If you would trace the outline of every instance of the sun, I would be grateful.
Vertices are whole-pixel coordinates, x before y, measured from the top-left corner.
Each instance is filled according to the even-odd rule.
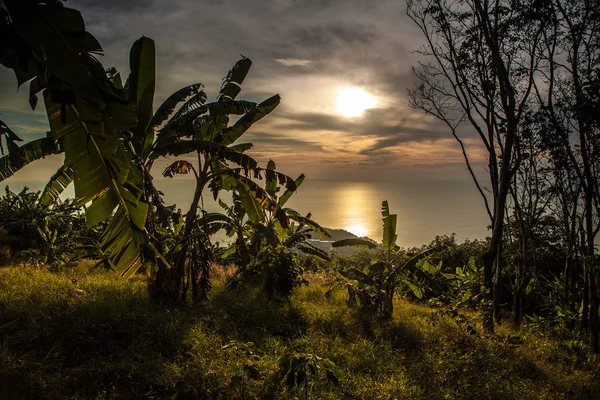
[[[375,107],[377,104],[377,98],[363,89],[356,87],[352,87],[350,88],[345,88],[340,91],[337,98],[336,108],[338,113],[347,117],[354,117],[361,116],[365,110]]]

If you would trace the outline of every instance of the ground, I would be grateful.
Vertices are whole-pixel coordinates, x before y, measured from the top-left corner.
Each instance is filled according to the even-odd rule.
[[[393,320],[384,321],[348,306],[342,290],[330,298],[324,296],[332,281],[324,274],[308,275],[309,284],[297,290],[289,300],[269,301],[257,286],[230,290],[222,276],[216,279],[208,302],[182,310],[163,307],[151,303],[147,296],[145,279],[141,276],[127,282],[107,271],[89,270],[84,266],[58,274],[20,266],[0,268],[0,399],[128,399],[137,398],[200,399],[204,398],[247,399],[413,399],[474,398],[527,399],[600,398],[600,359],[588,355],[583,340],[571,333],[530,324],[517,331],[502,325],[493,336],[482,335],[476,313],[468,313],[477,332],[470,335],[465,326],[438,309],[397,299]],[[328,381],[318,368],[306,385],[288,389],[274,378],[278,359],[285,354],[312,355],[331,360],[339,370],[339,386]]]

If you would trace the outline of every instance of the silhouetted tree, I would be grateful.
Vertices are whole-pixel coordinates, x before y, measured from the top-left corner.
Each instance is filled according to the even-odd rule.
[[[501,264],[497,258],[501,243],[504,220],[511,180],[520,163],[519,152],[515,151],[520,133],[520,125],[529,100],[539,58],[537,54],[540,34],[545,24],[543,19],[537,17],[539,6],[536,1],[517,2],[477,0],[473,1],[408,0],[408,16],[421,28],[427,42],[418,52],[433,61],[422,62],[413,71],[419,81],[410,93],[412,106],[421,109],[445,122],[461,146],[467,166],[476,185],[485,202],[492,228],[492,235],[484,259],[484,283],[494,307],[485,312],[484,323],[486,330],[493,331],[494,316],[500,318],[500,282]],[[485,194],[471,165],[462,139],[466,133],[461,126],[467,121],[477,133],[487,153],[489,174],[492,196],[492,206],[488,204]]]
[[[586,0],[553,0],[544,3],[544,12],[551,23],[542,33],[543,63],[539,80],[534,87],[541,109],[548,121],[548,141],[551,145],[552,161],[562,169],[568,169],[578,180],[577,187],[581,188],[581,204],[574,195],[574,202],[568,207],[582,215],[581,232],[581,251],[582,255],[584,288],[582,306],[582,328],[590,328],[590,345],[594,351],[599,352],[598,337],[598,278],[594,272],[595,254],[594,240],[600,229],[599,219],[600,197],[598,189],[600,144],[598,105],[600,88],[600,12],[596,2]]]

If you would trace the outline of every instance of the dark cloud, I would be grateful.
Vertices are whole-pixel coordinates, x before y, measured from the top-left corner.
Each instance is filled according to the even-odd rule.
[[[441,138],[447,138],[448,134],[443,128],[440,123],[434,120],[427,125],[427,129],[415,127],[416,122],[423,126],[422,121],[413,121],[409,115],[402,116],[403,110],[396,107],[378,108],[365,111],[364,116],[356,119],[343,118],[336,115],[321,113],[298,113],[290,112],[280,115],[282,120],[273,124],[275,128],[285,130],[321,131],[331,131],[340,132],[352,137],[371,137],[378,138],[378,145],[373,150],[384,148],[408,142],[415,142],[434,141]]]
[[[314,142],[306,141],[286,135],[263,132],[249,131],[249,133],[244,136],[244,140],[253,143],[257,148],[259,144],[261,149],[267,150],[272,146],[285,147],[299,151],[324,151],[325,149],[321,144]]]

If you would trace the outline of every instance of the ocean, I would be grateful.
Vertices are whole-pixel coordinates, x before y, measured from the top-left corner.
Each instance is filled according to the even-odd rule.
[[[390,211],[398,215],[397,225],[398,245],[402,247],[420,246],[431,241],[438,235],[448,235],[455,233],[459,242],[465,239],[482,239],[488,235],[487,227],[490,223],[483,202],[472,181],[466,180],[434,180],[430,181],[398,180],[363,181],[343,180],[311,179],[307,178],[286,205],[305,215],[310,211],[313,219],[322,226],[329,228],[344,229],[360,237],[365,236],[381,241],[382,233],[381,204],[383,200],[388,200]],[[164,193],[167,204],[176,204],[189,207],[193,190],[193,180],[179,178],[172,180],[157,180],[156,185]],[[207,191],[204,196],[207,211],[219,211],[220,207],[212,202],[211,194]]]
[[[398,237],[397,244],[402,247],[420,246],[431,241],[438,235],[448,235],[455,233],[459,243],[465,239],[481,239],[489,234],[487,227],[490,223],[485,210],[484,203],[471,180],[376,180],[368,181],[311,179],[307,178],[286,205],[303,214],[312,213],[312,218],[321,225],[328,228],[344,229],[361,237],[367,236],[381,242],[382,231],[381,212],[381,204],[383,200],[388,200],[390,211],[398,215],[397,229]],[[172,179],[156,179],[155,184],[164,194],[166,204],[176,204],[186,211],[189,206],[194,188],[194,181],[183,177]],[[46,182],[17,180],[16,176],[2,182],[9,185],[13,191],[19,191],[25,184],[33,190],[42,190]],[[220,207],[212,200],[212,194],[207,190],[204,195],[205,208],[210,212],[221,211]],[[74,196],[71,188],[65,195]],[[222,196],[227,201],[227,194]]]

